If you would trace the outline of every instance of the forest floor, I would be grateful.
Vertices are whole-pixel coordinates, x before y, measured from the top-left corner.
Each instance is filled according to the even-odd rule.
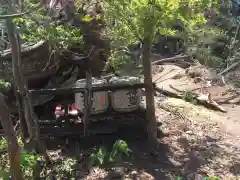
[[[131,164],[138,164],[138,166],[134,167],[125,174],[125,179],[138,179],[175,179],[181,176],[181,172],[188,162],[193,167],[198,163],[189,155],[192,152],[197,152],[201,160],[201,165],[194,170],[203,177],[217,177],[220,179],[240,179],[240,112],[239,97],[238,93],[239,89],[231,86],[232,80],[237,78],[228,76],[230,86],[220,86],[216,85],[212,87],[204,88],[204,93],[211,93],[211,98],[220,104],[222,108],[226,110],[225,113],[217,111],[180,99],[160,95],[155,97],[155,101],[157,120],[162,123],[161,129],[165,136],[159,139],[160,144],[160,151],[158,154],[150,152],[146,145],[140,143],[140,147],[135,145],[136,150],[132,152],[141,152],[135,160],[141,162]],[[153,79],[158,87],[176,93],[183,91],[191,91],[196,93],[200,93],[201,83],[194,83],[194,79],[190,78],[185,74],[185,70],[174,65],[165,65],[163,66],[155,66],[153,70]],[[171,87],[177,88],[172,89]]]
[[[187,169],[195,173],[201,179],[222,179],[226,180],[231,179],[240,179],[240,106],[238,102],[238,88],[234,88],[230,85],[226,86],[220,86],[216,85],[213,87],[205,88],[203,93],[211,93],[211,98],[221,105],[222,109],[226,109],[226,112],[221,112],[198,105],[194,102],[187,102],[183,99],[159,95],[155,96],[155,102],[157,121],[163,124],[159,127],[163,133],[159,135],[159,148],[154,150],[147,144],[146,138],[141,137],[132,141],[127,140],[131,152],[129,156],[124,157],[119,161],[110,165],[103,165],[96,167],[92,167],[89,174],[86,174],[85,179],[91,180],[96,179],[116,179],[161,180],[173,180],[181,178],[182,171]],[[177,93],[188,90],[196,93],[200,93],[200,83],[194,83],[194,79],[187,76],[184,69],[178,67],[173,65],[166,65],[162,66],[154,66],[154,72],[153,79],[157,87]],[[133,131],[130,136],[136,136]],[[191,155],[194,153],[197,158]],[[69,158],[70,153],[65,158]]]
[[[153,149],[148,145],[146,137],[134,131],[127,130],[124,137],[131,151],[129,156],[124,156],[113,163],[96,166],[90,168],[90,172],[83,172],[82,162],[77,162],[82,151],[79,142],[73,139],[67,139],[49,140],[48,153],[51,160],[53,162],[51,166],[45,166],[41,174],[47,179],[52,179],[53,174],[58,179],[62,179],[67,176],[74,177],[75,170],[79,169],[78,173],[84,174],[86,180],[109,180],[113,179],[138,180],[170,180],[181,179],[182,171],[187,169],[192,171],[196,175],[201,175],[201,179],[222,179],[226,180],[235,179],[240,179],[240,105],[238,92],[240,92],[238,88],[234,88],[230,85],[226,86],[217,86],[204,88],[204,93],[211,93],[211,98],[217,102],[227,112],[220,112],[197,104],[193,101],[188,102],[183,98],[175,98],[158,94],[155,97],[156,117],[158,122],[162,124],[159,128],[161,130],[158,139],[159,145],[159,149]],[[194,79],[190,78],[185,74],[185,70],[174,65],[165,65],[163,66],[155,66],[153,70],[153,79],[157,87],[176,93],[180,93],[188,91],[196,93],[202,93],[200,83],[194,83]],[[95,145],[95,147],[111,146],[116,139],[121,139],[120,135],[106,137],[99,137],[90,143]],[[125,138],[130,136],[133,138]]]

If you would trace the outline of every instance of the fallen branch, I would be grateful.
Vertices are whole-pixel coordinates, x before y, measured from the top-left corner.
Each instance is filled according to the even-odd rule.
[[[163,95],[175,98],[181,99],[182,97],[182,96],[176,93],[166,90],[162,88],[156,87],[155,85],[154,89],[159,93],[163,94]]]
[[[210,92],[208,95],[205,95],[203,94],[195,98],[198,100],[199,104],[200,104],[208,108],[215,109],[213,110],[218,110],[222,112],[226,112],[227,111],[216,102],[213,100],[212,100]]]
[[[38,50],[39,48],[43,48],[41,47],[48,44],[47,43],[46,41],[39,41],[38,43],[31,45],[22,44],[21,47],[21,53],[27,53],[33,50],[39,51]],[[10,58],[9,62],[11,60],[12,50],[11,48],[9,49],[4,50],[1,54],[0,52],[0,56],[1,58],[5,58],[9,57]]]
[[[0,19],[4,19],[13,18],[21,17],[28,14],[32,13],[39,10],[43,7],[44,3],[43,2],[45,1],[41,1],[39,5],[36,7],[32,9],[25,12],[18,13],[5,15],[0,15]]]
[[[224,75],[228,73],[229,71],[233,70],[233,69],[238,67],[240,63],[240,61],[238,61],[234,63],[226,69],[218,74],[219,75]]]
[[[14,18],[19,17],[20,17],[27,14],[28,13],[30,12],[25,12],[23,13],[14,14],[6,15],[0,15],[0,19]]]
[[[166,63],[177,63],[175,62],[182,64],[189,66],[190,66],[191,63],[189,62],[184,61],[183,59],[187,59],[190,57],[188,56],[184,55],[186,56],[176,56],[168,58],[166,58],[154,61],[153,63],[152,61],[152,65],[158,65]]]
[[[219,104],[239,104],[240,102],[240,98],[239,100],[240,93],[236,93],[236,94],[226,98],[221,98],[213,99]]]
[[[212,100],[210,92],[208,95],[204,95],[204,94],[199,95],[195,93],[192,93],[192,98],[197,101],[198,104],[210,109],[217,110],[222,112],[226,112],[227,111],[218,104],[218,103],[213,100]],[[176,93],[174,92],[169,91],[165,89],[156,87],[156,86],[154,87],[156,91],[166,96],[172,97],[175,98],[182,99],[184,95],[185,91],[180,90],[176,88],[171,85],[169,85],[170,87],[176,91],[177,91]]]

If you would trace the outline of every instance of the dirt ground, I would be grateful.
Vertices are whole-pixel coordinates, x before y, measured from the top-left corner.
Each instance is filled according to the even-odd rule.
[[[165,128],[171,135],[164,139],[164,141],[169,143],[173,153],[179,160],[178,154],[182,155],[192,150],[199,152],[204,160],[203,161],[201,166],[198,171],[208,175],[209,177],[213,176],[217,176],[221,179],[240,179],[240,121],[239,117],[240,113],[240,107],[237,102],[235,103],[222,103],[221,106],[228,112],[224,113],[211,110],[204,107],[193,105],[182,100],[171,98],[166,98],[161,101],[156,98],[157,103],[161,107],[156,109],[158,116],[164,124]],[[165,72],[163,71],[154,75],[154,80],[156,81],[157,85],[166,88],[170,84],[182,90],[187,90],[200,89],[200,83],[193,83],[193,79],[186,76],[178,78],[171,79],[174,75],[184,72],[184,70],[175,66],[170,65],[164,67]],[[218,100],[228,99],[229,96],[239,91],[236,87],[232,93],[227,93],[232,88],[232,84],[229,83],[229,85],[204,88],[205,93],[211,93],[213,99]],[[166,72],[167,76],[162,80],[164,76],[161,75]],[[175,114],[172,118],[168,118],[173,114]],[[174,121],[176,126],[174,127],[173,123]],[[240,98],[236,95],[236,99]],[[167,74],[166,71],[171,72]],[[170,114],[171,115],[165,115],[163,114]]]
[[[130,155],[123,158],[120,162],[106,166],[92,167],[90,172],[83,178],[89,180],[114,179],[119,180],[123,179],[128,180],[132,179],[141,180],[172,180],[179,179],[186,170],[192,171],[187,174],[195,175],[195,178],[188,176],[191,179],[222,179],[226,180],[235,179],[240,179],[240,105],[237,103],[223,103],[225,98],[239,91],[235,89],[229,93],[230,86],[214,86],[203,90],[212,93],[212,98],[218,102],[222,102],[221,106],[228,112],[224,113],[215,111],[199,105],[195,105],[191,102],[187,102],[182,99],[177,99],[161,95],[157,95],[155,99],[156,113],[157,121],[162,124],[159,128],[159,149],[153,149],[146,143],[147,139],[137,135],[134,131],[127,131],[125,138],[131,150]],[[176,74],[180,74],[185,72],[185,70],[173,65],[169,65],[162,67],[160,66],[154,67],[154,74],[153,78],[159,88],[168,88],[170,91],[169,84],[179,89],[184,90],[200,89],[200,84],[193,83],[193,79],[186,76],[180,76],[176,79]],[[68,148],[68,153],[62,149],[58,154],[65,162],[73,157]],[[123,138],[118,135],[109,141],[112,142],[116,139]],[[126,138],[127,134],[131,137],[132,141]],[[55,155],[58,150],[55,150],[51,152]],[[70,147],[77,149],[74,145]],[[103,143],[107,143],[106,138]],[[74,140],[72,144],[76,143]]]

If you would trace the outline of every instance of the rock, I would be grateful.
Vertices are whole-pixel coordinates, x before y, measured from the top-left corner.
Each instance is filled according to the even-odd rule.
[[[109,178],[112,179],[119,179],[123,178],[124,174],[124,168],[122,167],[115,167],[114,169],[113,167],[109,173]]]
[[[138,174],[138,172],[136,171],[132,171],[130,174],[130,175],[132,179],[136,179]]]

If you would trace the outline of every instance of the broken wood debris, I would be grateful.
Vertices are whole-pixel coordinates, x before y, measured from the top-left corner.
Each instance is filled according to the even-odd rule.
[[[222,107],[215,101],[211,98],[211,94],[210,93],[206,94],[197,94],[190,91],[191,95],[192,93],[192,98],[197,101],[198,104],[210,109],[217,110],[225,113],[227,111]],[[177,91],[176,93],[165,89],[164,88],[160,88],[156,86],[154,87],[157,92],[162,94],[166,96],[172,97],[174,98],[183,99],[184,93],[187,91],[183,91],[176,88],[171,85],[169,85],[170,87],[176,91]]]

